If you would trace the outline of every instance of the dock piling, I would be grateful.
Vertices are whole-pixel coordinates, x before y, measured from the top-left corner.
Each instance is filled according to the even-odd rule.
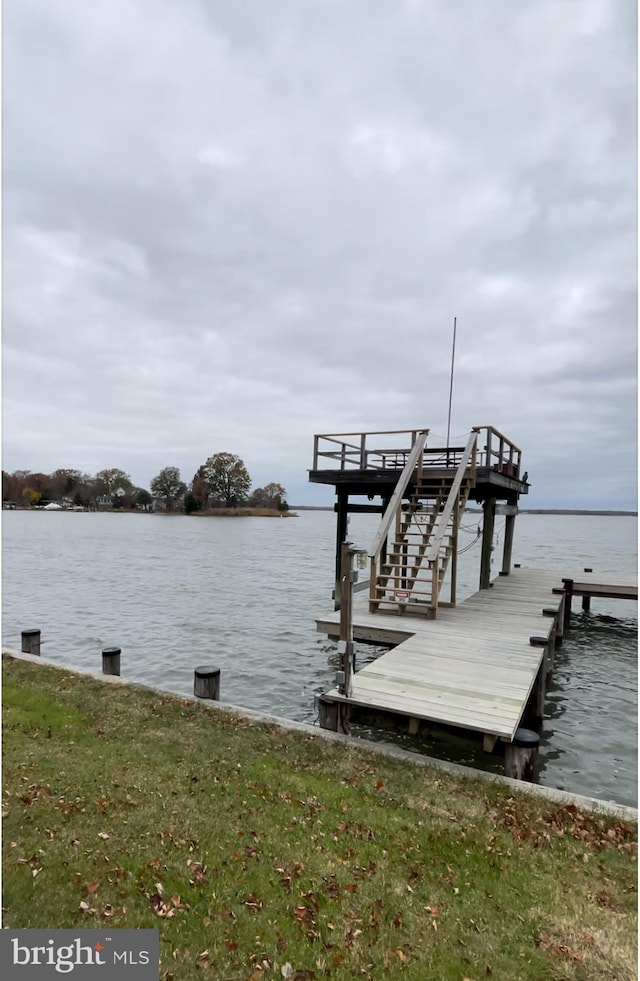
[[[531,783],[538,783],[538,757],[540,737],[537,733],[528,729],[520,728],[516,730],[513,741],[505,746],[505,776]]]
[[[194,695],[199,698],[215,700],[219,700],[220,696],[220,669],[210,666],[202,666],[195,669],[194,674]]]
[[[121,648],[113,646],[102,649],[102,671],[104,675],[120,676]]]
[[[40,655],[41,651],[41,631],[38,629],[33,629],[29,630],[23,630],[21,633],[21,651],[27,653],[35,655]]]
[[[571,610],[573,593],[574,581],[573,579],[563,578],[564,590],[564,606],[563,629],[568,630],[570,626]]]

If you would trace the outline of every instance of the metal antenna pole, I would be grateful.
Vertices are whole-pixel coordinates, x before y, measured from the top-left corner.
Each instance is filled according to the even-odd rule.
[[[457,322],[457,317],[454,317],[453,340],[452,351],[449,398],[448,418],[447,435],[447,448],[449,447],[450,441],[451,411],[452,407],[453,378],[454,376],[454,366]]]

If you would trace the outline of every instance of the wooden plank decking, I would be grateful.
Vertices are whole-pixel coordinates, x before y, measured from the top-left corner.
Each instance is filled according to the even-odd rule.
[[[552,590],[562,585],[562,573],[519,568],[494,580],[491,588],[479,591],[454,608],[440,607],[436,621],[409,615],[384,614],[353,610],[353,639],[398,645],[352,675],[352,695],[347,699],[336,687],[323,696],[329,700],[478,731],[512,741],[542,667],[546,647],[530,645],[530,636],[545,638],[548,645],[555,629],[555,618],[544,614],[542,609],[559,611],[564,597]],[[335,638],[339,636],[339,612],[317,619],[317,630]],[[599,581],[600,595],[621,595],[615,583]]]

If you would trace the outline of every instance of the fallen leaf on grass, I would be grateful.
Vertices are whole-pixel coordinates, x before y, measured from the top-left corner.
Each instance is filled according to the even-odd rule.
[[[99,887],[99,883],[94,881],[93,881],[86,884],[86,890],[88,894],[92,894],[96,892]]]
[[[103,832],[99,832],[97,836],[103,840],[108,840],[110,837],[109,833]]]
[[[149,896],[149,901],[155,913],[160,917],[171,918],[178,912],[189,908],[183,904],[179,895],[174,895],[170,901],[171,905],[163,901],[162,897],[158,892]]]
[[[575,963],[582,963],[582,959],[577,953],[573,951],[565,944],[555,940],[545,933],[541,933],[537,939],[537,943],[540,948],[548,950],[557,956],[573,961]]]
[[[263,902],[255,894],[251,894],[244,902],[244,904],[251,912],[256,913],[260,911],[263,906]]]

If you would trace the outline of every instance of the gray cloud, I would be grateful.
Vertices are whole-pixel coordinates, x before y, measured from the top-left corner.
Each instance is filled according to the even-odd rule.
[[[520,444],[533,484],[530,505],[636,506],[636,6],[628,0],[541,0],[536,4],[439,0],[236,3],[154,0],[9,0],[4,9],[4,468],[123,467],[142,486],[164,465],[178,465],[187,480],[208,455],[224,448],[242,455],[256,483],[280,479],[295,502],[330,500],[326,492],[306,485],[314,432],[428,427],[445,434],[453,315],[459,322],[453,432],[491,422]]]

